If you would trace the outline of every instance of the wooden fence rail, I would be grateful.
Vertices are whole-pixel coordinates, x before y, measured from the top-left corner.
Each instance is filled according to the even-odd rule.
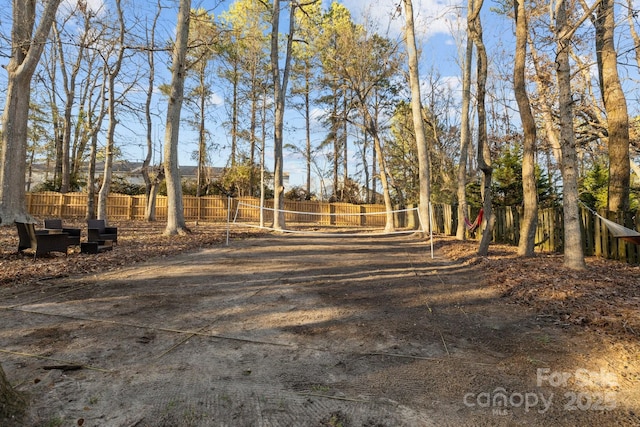
[[[332,203],[313,201],[293,201],[285,200],[286,221],[298,223],[311,223],[323,225],[350,226],[385,226],[385,207],[380,205],[358,205],[346,203]],[[260,213],[260,199],[251,197],[244,197],[231,199],[221,196],[206,196],[202,197],[184,196],[183,201],[185,219],[191,221],[226,222],[231,201],[231,212],[239,221],[250,222],[258,222]],[[71,193],[44,192],[40,193],[27,193],[26,198],[27,208],[30,214],[36,217],[74,218],[78,219],[87,217],[87,195],[83,193]],[[107,203],[107,216],[111,221],[124,220],[145,220],[145,195],[134,195],[110,194]],[[155,216],[157,220],[162,221],[167,219],[167,196],[157,196]],[[265,221],[272,221],[273,200],[266,200],[264,209]],[[405,217],[397,217],[398,226],[404,226]]]
[[[357,205],[345,203],[333,203],[314,201],[285,201],[286,222],[341,226],[373,226],[380,227],[385,225],[385,207],[380,205]],[[184,196],[183,200],[185,219],[189,221],[226,222],[229,211],[241,222],[258,222],[260,200],[252,197],[230,199],[220,196]],[[586,209],[581,210],[581,222],[584,254],[620,260],[635,264],[640,263],[640,246],[612,237],[601,220]],[[28,212],[38,218],[52,217],[81,219],[87,216],[87,195],[83,193],[67,193],[46,192],[26,194]],[[549,208],[539,210],[538,225],[536,232],[536,250],[546,252],[563,252],[563,208]],[[514,245],[518,245],[521,211],[519,207],[494,207],[495,223],[492,241]],[[125,220],[143,220],[145,216],[145,195],[135,196],[110,194],[107,203],[107,215],[110,221]],[[437,204],[432,207],[434,233],[455,236],[458,222],[457,206]],[[598,212],[603,216],[632,229],[640,229],[640,215],[635,212],[612,214]],[[397,212],[394,217],[396,227],[418,228],[419,220],[415,211]],[[167,196],[158,196],[156,203],[156,219],[161,222],[167,218]],[[265,202],[264,219],[266,223],[272,222],[272,199]],[[469,209],[467,218],[476,218],[477,209]],[[482,232],[480,228],[473,237],[479,238]],[[326,214],[345,214],[339,216]]]

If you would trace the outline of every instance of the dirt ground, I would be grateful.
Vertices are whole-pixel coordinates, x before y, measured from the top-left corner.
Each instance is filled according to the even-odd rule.
[[[194,226],[194,238],[157,238],[160,249],[154,252],[153,240],[140,243],[146,225],[126,229],[122,224],[118,245],[109,254],[52,256],[34,261],[29,256],[15,256],[11,238],[0,256],[0,361],[10,381],[31,398],[28,425],[39,426],[496,426],[640,426],[640,370],[638,268],[592,260],[586,273],[564,272],[556,255],[520,260],[505,248],[495,247],[491,258],[470,256],[470,245],[438,237],[433,258],[428,243],[414,235],[349,237],[263,234],[234,229],[227,247],[223,227]],[[576,298],[579,292],[593,294],[591,298]],[[607,313],[609,305],[620,311]]]

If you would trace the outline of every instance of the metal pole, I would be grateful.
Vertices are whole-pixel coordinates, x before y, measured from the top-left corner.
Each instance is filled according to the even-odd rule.
[[[428,205],[429,215],[429,223],[430,237],[431,257],[433,260],[434,256],[433,235],[433,234],[432,205],[430,201]]]
[[[230,196],[228,196],[228,200],[227,219],[227,223],[226,242],[226,246],[230,245],[229,244],[230,224],[230,218],[231,204],[231,200],[232,200]]]

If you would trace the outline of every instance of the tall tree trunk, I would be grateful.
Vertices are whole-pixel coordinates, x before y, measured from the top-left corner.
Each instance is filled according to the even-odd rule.
[[[377,191],[377,186],[378,176],[377,165],[378,159],[377,161],[378,156],[376,151],[375,144],[372,144],[372,153],[371,176],[371,181],[372,195],[370,203],[374,204],[378,202]]]
[[[373,190],[371,186],[371,180],[369,168],[368,157],[368,148],[369,144],[368,137],[368,133],[364,130],[363,135],[362,151],[361,155],[362,167],[364,175],[365,187],[365,199],[366,203],[371,203],[372,198]]]
[[[600,0],[599,5],[596,9],[597,17],[595,21],[596,37],[596,49],[601,92],[607,117],[608,131],[609,169],[608,204],[608,209],[615,212],[629,210],[630,165],[629,152],[629,122],[626,99],[621,85],[617,67],[617,54],[614,43],[614,32],[615,28],[613,0]]]
[[[583,249],[582,245],[578,199],[577,170],[577,158],[574,132],[573,127],[573,102],[571,88],[571,73],[569,57],[569,49],[571,49],[571,33],[567,17],[565,0],[559,0],[556,8],[555,33],[557,47],[556,66],[557,79],[559,94],[560,139],[562,154],[563,200],[564,226],[564,265],[568,268],[580,270],[585,268]]]
[[[102,123],[106,114],[106,89],[108,73],[106,65],[103,71],[103,78],[100,93],[100,109],[94,124],[93,120],[94,114],[88,114],[89,126],[91,130],[90,141],[90,150],[87,180],[87,219],[92,219],[96,218],[96,181],[95,177],[96,169],[96,163],[98,140],[98,136],[99,132],[102,127]]]
[[[261,135],[260,142],[261,140],[260,181],[260,226],[261,228],[265,226],[264,210],[265,204],[265,154],[267,117],[267,99],[268,95],[267,90],[267,85],[263,85],[261,117]]]
[[[107,221],[107,203],[111,185],[113,157],[115,149],[115,130],[117,123],[116,113],[115,109],[116,105],[116,79],[120,72],[124,56],[125,46],[124,40],[126,31],[123,12],[120,0],[115,1],[118,18],[119,28],[117,54],[117,58],[112,69],[105,61],[105,65],[108,69],[108,84],[109,90],[108,107],[109,123],[107,132],[103,176],[103,180],[98,195],[97,218]]]
[[[285,229],[284,202],[283,159],[283,139],[284,117],[288,79],[291,61],[291,51],[295,26],[295,5],[291,2],[289,14],[289,32],[287,38],[286,53],[282,78],[280,77],[279,44],[279,20],[281,7],[279,0],[274,0],[273,5],[271,45],[271,68],[274,86],[275,104],[274,137],[274,203],[273,228],[277,230]]]
[[[333,167],[332,171],[333,175],[333,196],[336,202],[338,200],[339,184],[339,168],[340,150],[338,134],[338,93],[336,81],[338,77],[334,77],[334,84],[332,88],[333,93],[332,100],[332,110],[330,120],[331,125],[330,136],[333,141]]]
[[[424,232],[430,232],[429,212],[430,192],[430,169],[427,143],[423,119],[422,118],[422,109],[418,61],[418,55],[416,46],[414,22],[412,0],[404,0],[406,19],[405,34],[407,47],[409,66],[409,75],[411,91],[411,101],[412,115],[418,155],[419,183],[419,207],[418,212]]]
[[[167,223],[164,233],[166,235],[184,234],[189,231],[185,224],[181,182],[178,161],[179,130],[181,113],[184,96],[184,80],[186,76],[186,57],[190,22],[191,0],[180,0],[176,33],[176,41],[173,52],[172,69],[172,76],[166,123],[164,154],[165,164],[165,172],[167,188],[167,200],[168,208]]]
[[[562,164],[562,157],[559,133],[555,125],[554,113],[552,110],[553,102],[547,88],[548,83],[543,80],[542,75],[545,73],[541,70],[540,61],[535,47],[531,40],[527,42],[529,44],[535,70],[535,79],[538,90],[537,93],[540,98],[539,107],[541,112],[547,139],[551,146],[551,150],[554,157],[560,168]]]
[[[233,78],[232,97],[233,95],[232,104],[232,119],[231,142],[230,164],[232,169],[236,166],[237,149],[238,129],[238,101],[239,103],[238,94],[239,79],[238,76],[238,66],[237,61],[234,63]]]
[[[76,81],[84,56],[84,47],[86,43],[86,37],[89,33],[90,29],[90,20],[85,17],[83,30],[75,63],[71,67],[70,73],[67,70],[68,65],[65,58],[65,53],[62,41],[56,25],[52,25],[56,47],[58,51],[57,59],[60,61],[60,69],[65,96],[64,112],[63,119],[63,130],[61,138],[61,178],[60,193],[66,193],[70,190],[72,173],[71,172],[71,155],[72,121],[74,106],[76,99]]]
[[[347,94],[345,89],[345,93],[343,97],[342,118],[343,122],[342,127],[342,134],[341,143],[342,153],[343,175],[343,181],[342,185],[340,201],[346,201],[345,191],[348,183],[348,165],[349,161],[348,150],[348,101]]]
[[[206,111],[206,101],[208,94],[206,90],[205,73],[205,68],[203,65],[199,74],[200,82],[199,93],[200,97],[199,102],[199,110],[200,120],[198,126],[199,131],[198,138],[198,159],[197,176],[196,197],[201,197],[204,185],[206,158],[206,119],[205,115]],[[251,194],[253,197],[253,142],[252,140],[251,165],[251,177],[250,182],[251,190]],[[198,216],[199,218],[200,212],[199,211]]]
[[[478,250],[478,254],[485,257],[488,253],[489,245],[492,239],[494,218],[492,211],[492,195],[491,191],[492,173],[491,155],[487,137],[485,100],[486,92],[487,68],[487,58],[485,46],[483,40],[483,34],[480,16],[480,12],[483,4],[483,0],[475,0],[473,10],[468,19],[469,32],[478,53],[477,66],[477,105],[478,127],[478,167],[483,172],[482,187],[482,192],[484,216],[484,226],[482,236]]]
[[[142,174],[145,184],[145,220],[149,222],[156,221],[155,213],[156,199],[159,183],[165,178],[161,168],[156,168],[152,177],[151,170],[151,163],[153,159],[153,154],[155,149],[153,139],[153,123],[151,115],[151,106],[153,98],[155,81],[155,49],[148,49],[147,56],[149,63],[149,74],[147,82],[147,93],[144,110],[146,130],[146,140],[147,152],[142,165]],[[156,26],[162,9],[158,3],[150,33],[150,37],[147,41],[148,45],[154,47],[155,45],[155,34]]]
[[[27,211],[25,190],[26,172],[27,131],[28,125],[31,79],[39,61],[48,35],[55,17],[60,0],[51,0],[46,3],[36,29],[36,1],[14,0],[12,7],[13,19],[11,35],[12,54],[6,67],[7,73],[7,84],[2,121],[2,131],[0,151],[0,224],[8,226],[17,221],[27,221],[32,220]],[[23,397],[13,389],[0,365],[0,423],[10,425],[15,421],[19,423],[24,414],[26,403]]]
[[[250,133],[250,160],[249,162],[250,166],[249,173],[250,195],[255,198],[256,192],[255,161],[255,154],[257,146],[257,121],[259,104],[258,106],[258,96],[255,82],[252,86],[251,94]]]
[[[521,256],[534,256],[535,240],[538,214],[537,189],[535,172],[536,124],[532,113],[528,95],[526,89],[525,70],[528,34],[528,27],[524,0],[518,0],[514,3],[516,27],[516,42],[514,72],[514,90],[524,132],[522,171],[524,206],[524,214],[520,229],[520,238],[517,252]]]
[[[306,195],[308,199],[311,194],[311,167],[312,157],[311,134],[311,106],[310,93],[311,89],[309,72],[305,72],[305,89],[304,98],[305,120],[305,131],[306,147],[305,151],[306,169]]]
[[[60,0],[52,0],[47,2],[36,28],[36,1],[13,0],[13,25],[11,34],[12,54],[6,67],[7,75],[7,83],[4,108],[2,118],[2,130],[0,152],[0,220],[5,226],[17,221],[27,221],[32,220],[27,212],[25,191],[26,177],[26,166],[27,134],[31,83],[31,79],[39,61],[56,13]]]
[[[94,134],[91,139],[88,168],[87,179],[87,212],[86,219],[96,219],[96,181],[95,177],[96,169],[96,163],[98,140],[98,135]]]
[[[456,233],[457,240],[465,240],[466,236],[466,225],[464,220],[467,215],[466,193],[468,156],[471,136],[470,127],[471,79],[471,71],[473,55],[473,41],[467,36],[464,60],[462,65],[463,69],[461,119],[460,142],[460,154],[457,175],[458,221]],[[472,10],[473,0],[468,0],[468,10]]]
[[[109,79],[109,90],[108,107],[109,123],[107,132],[102,183],[98,195],[97,213],[97,218],[107,220],[107,204],[112,178],[113,155],[115,148],[115,128],[117,124],[117,120],[115,116],[115,77],[110,72]]]
[[[393,207],[389,190],[389,181],[387,173],[387,168],[385,163],[378,131],[378,128],[373,118],[366,107],[366,103],[362,102],[362,107],[367,130],[372,137],[374,151],[378,160],[378,164],[380,171],[380,180],[382,188],[386,214],[385,217],[385,232],[391,232],[395,230],[393,214]]]

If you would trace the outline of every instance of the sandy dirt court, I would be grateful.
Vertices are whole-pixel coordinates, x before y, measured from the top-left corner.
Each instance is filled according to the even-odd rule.
[[[415,235],[340,237],[262,235],[181,255],[164,257],[107,272],[80,275],[0,288],[0,360],[9,380],[30,397],[29,426],[377,426],[640,426],[640,393],[638,389],[638,355],[621,342],[574,327],[560,325],[524,306],[508,304],[478,267],[448,260],[437,249],[432,260],[429,245]]]

